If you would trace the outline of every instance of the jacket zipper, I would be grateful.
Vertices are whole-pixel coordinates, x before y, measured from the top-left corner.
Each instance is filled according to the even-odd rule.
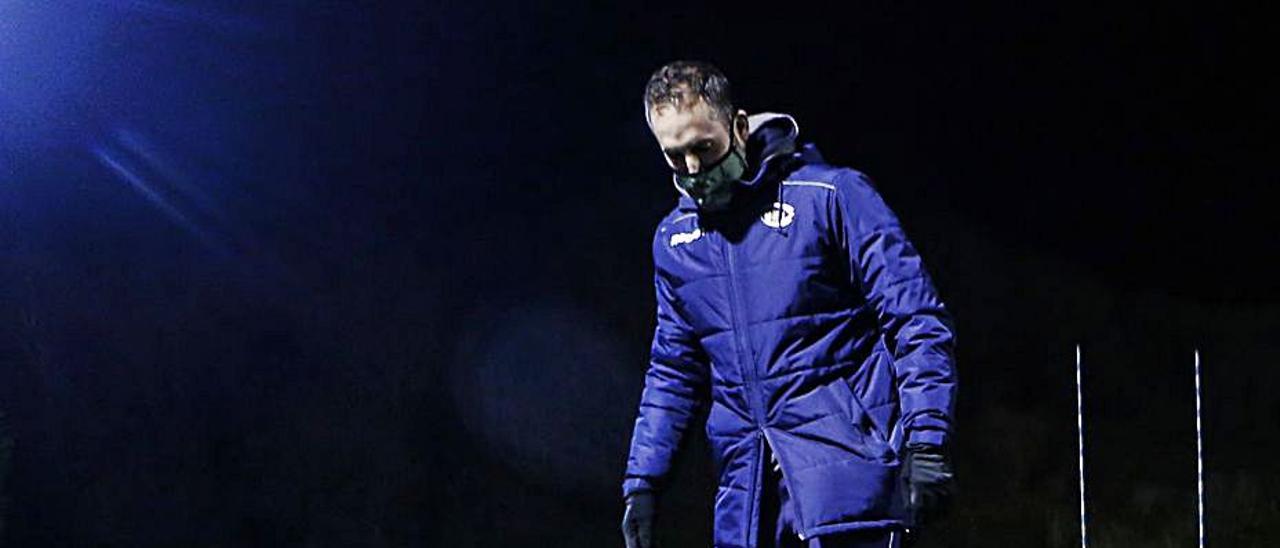
[[[763,410],[759,407],[762,395],[759,385],[756,368],[755,360],[744,354],[744,348],[750,352],[747,342],[746,326],[742,324],[739,314],[740,306],[738,290],[736,286],[736,267],[733,250],[722,234],[718,234],[722,242],[722,249],[728,265],[729,274],[727,278],[730,292],[730,315],[733,326],[735,350],[742,368],[746,381],[751,388],[752,394],[750,403],[752,415],[758,429],[763,430],[764,426]]]
[[[757,428],[755,436],[759,443],[763,434],[763,428],[754,393],[755,379],[754,364],[743,359],[743,347],[740,337],[737,296],[735,277],[735,267],[732,250],[727,239],[718,230],[715,235],[720,242],[720,247],[729,271],[726,278],[729,288],[730,297],[729,302],[732,336],[738,363],[748,385],[753,386],[753,395],[749,397],[752,417]],[[757,443],[757,465],[752,476],[749,492],[749,502],[756,507],[749,517],[747,531],[747,545],[751,535],[758,527],[755,519],[759,512],[759,507],[756,501],[763,470],[763,448]]]
[[[750,399],[751,411],[757,427],[756,437],[768,445],[772,454],[778,459],[779,467],[783,469],[782,458],[776,451],[776,446],[772,440],[765,425],[765,419],[762,407],[763,395],[756,369],[757,365],[753,355],[747,356],[750,360],[744,360],[744,346],[747,350],[747,354],[751,354],[747,332],[747,326],[741,324],[738,314],[740,309],[739,294],[736,285],[736,266],[733,250],[722,234],[716,233],[721,241],[721,248],[728,265],[729,274],[727,278],[730,291],[730,315],[733,325],[735,350],[740,364],[745,364],[744,373],[747,377],[746,381],[752,389]],[[750,493],[751,501],[755,502],[763,469],[767,464],[763,462],[763,447],[758,447],[757,452],[757,469],[753,477]],[[792,507],[798,522],[803,523],[801,510],[794,494],[791,499]],[[798,536],[802,541],[807,539],[803,532],[799,532]],[[750,523],[749,531],[757,528],[755,523]],[[785,474],[781,474],[783,481],[787,481]]]

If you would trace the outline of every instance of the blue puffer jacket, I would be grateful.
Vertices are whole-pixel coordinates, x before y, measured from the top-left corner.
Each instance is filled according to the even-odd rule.
[[[725,214],[701,214],[687,195],[659,225],[653,243],[658,320],[623,484],[623,494],[661,489],[683,434],[707,402],[706,429],[719,481],[715,499],[715,547],[754,547],[757,540],[764,443],[774,452],[792,497],[802,539],[846,530],[901,525],[905,516],[899,477],[900,452],[907,441],[944,444],[951,430],[956,383],[952,321],[903,228],[864,175],[854,170],[826,165],[813,145],[797,145],[798,128],[790,115],[762,114],[750,117],[749,162],[755,169]]]

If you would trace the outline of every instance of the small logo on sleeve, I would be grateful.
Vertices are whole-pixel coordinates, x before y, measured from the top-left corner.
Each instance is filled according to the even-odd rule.
[[[670,246],[675,247],[682,244],[686,244],[697,240],[702,237],[703,233],[700,229],[695,229],[690,232],[672,234],[670,241]]]

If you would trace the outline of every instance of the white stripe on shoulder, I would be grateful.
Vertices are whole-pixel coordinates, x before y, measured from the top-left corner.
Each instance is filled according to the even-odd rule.
[[[669,222],[673,223],[678,222],[689,218],[696,217],[698,213],[688,213],[681,215],[674,218]]]
[[[785,186],[808,186],[824,188],[828,190],[835,191],[836,187],[830,183],[814,181],[796,181],[788,180],[781,183]]]

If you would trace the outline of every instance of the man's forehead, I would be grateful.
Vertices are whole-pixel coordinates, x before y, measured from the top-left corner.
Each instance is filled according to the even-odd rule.
[[[679,146],[698,139],[717,136],[723,129],[715,116],[715,112],[706,102],[696,99],[692,101],[686,101],[679,105],[667,102],[655,105],[651,111],[651,123],[654,135],[666,146]]]

